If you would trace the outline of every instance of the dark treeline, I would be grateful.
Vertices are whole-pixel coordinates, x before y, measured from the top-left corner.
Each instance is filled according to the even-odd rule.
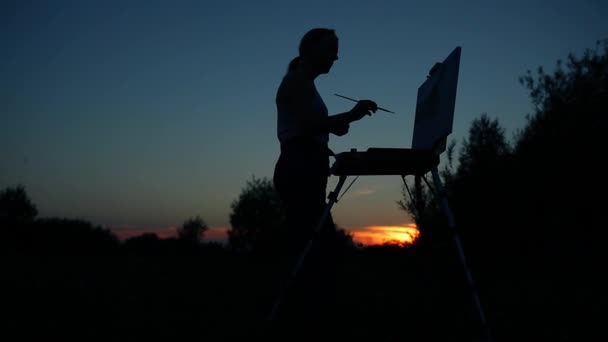
[[[200,217],[188,219],[178,229],[176,237],[162,239],[152,232],[120,241],[110,230],[81,219],[51,218],[37,217],[37,210],[22,186],[4,189],[0,194],[0,226],[2,230],[3,308],[7,315],[6,326],[25,339],[32,334],[63,337],[72,334],[82,339],[107,338],[114,340],[128,340],[146,335],[183,339],[189,336],[218,340],[252,337],[264,333],[265,321],[278,290],[276,251],[284,226],[281,222],[271,225],[282,213],[280,204],[264,196],[276,196],[269,180],[254,178],[247,183],[238,199],[232,205],[231,219],[232,227],[227,244],[205,241],[204,235],[208,227]],[[341,270],[339,306],[344,308],[344,315],[336,318],[338,327],[341,320],[367,322],[366,328],[341,332],[343,336],[378,336],[377,325],[368,323],[393,316],[385,306],[394,302],[401,290],[398,282],[391,281],[402,276],[395,272],[396,263],[387,264],[386,260],[406,254],[407,250],[391,245],[362,249],[354,244],[351,235],[340,229],[337,236],[342,243],[346,262]]]
[[[601,173],[606,145],[604,136],[608,129],[608,44],[599,45],[579,57],[571,55],[550,74],[540,68],[521,77],[521,84],[528,89],[535,112],[529,115],[526,125],[509,140],[499,122],[484,113],[471,124],[468,136],[461,143],[453,142],[448,150],[449,163],[442,168],[442,176],[494,339],[498,341],[529,340],[576,340],[607,335],[602,328],[603,308],[608,304],[603,273],[607,257],[603,196],[607,189]],[[32,334],[66,337],[73,334],[83,340],[104,337],[110,340],[131,340],[144,335],[181,340],[191,336],[208,341],[251,337],[258,333],[278,287],[273,278],[277,245],[285,230],[283,210],[269,179],[252,178],[231,205],[229,240],[225,245],[205,241],[206,223],[199,217],[189,218],[181,225],[175,238],[161,239],[151,233],[121,241],[109,230],[81,219],[41,218],[23,187],[7,188],[0,193],[0,244],[2,259],[4,324],[24,338]],[[391,245],[357,248],[347,232],[338,230],[344,251],[338,278],[337,314],[334,332],[318,332],[320,338],[328,334],[351,340],[468,340],[480,338],[481,332],[451,236],[428,188],[424,190],[422,203],[414,203],[405,193],[398,205],[414,216],[421,230],[420,239],[410,247]],[[314,329],[309,322],[294,326],[294,338],[299,329]]]

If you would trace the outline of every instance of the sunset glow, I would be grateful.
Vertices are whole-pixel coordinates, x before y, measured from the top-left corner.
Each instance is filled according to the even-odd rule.
[[[416,224],[408,224],[389,226],[370,226],[355,228],[346,228],[353,236],[355,242],[366,246],[388,244],[394,244],[404,246],[414,243],[419,236],[419,231]],[[177,237],[177,227],[173,226],[148,228],[129,225],[123,225],[112,229],[113,233],[121,240],[126,240],[130,238],[140,236],[146,233],[151,233],[157,235],[160,239],[171,238]],[[217,227],[210,227],[205,233],[203,239],[205,241],[227,242],[229,227],[215,226]]]
[[[353,237],[355,242],[365,245],[379,245],[387,243],[394,243],[400,245],[408,245],[415,242],[419,235],[419,230],[415,224],[405,224],[407,225],[393,226],[370,226],[359,229],[352,229]]]
[[[173,226],[163,227],[157,227],[149,228],[130,225],[125,224],[116,227],[112,227],[112,232],[121,240],[127,240],[127,239],[140,236],[144,234],[153,234],[157,235],[157,237],[162,239],[167,238],[175,237],[176,235],[177,228]]]

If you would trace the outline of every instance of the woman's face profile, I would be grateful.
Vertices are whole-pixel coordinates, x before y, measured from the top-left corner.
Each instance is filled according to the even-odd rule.
[[[319,73],[322,74],[328,73],[331,68],[333,64],[338,58],[338,39],[334,36],[325,36],[319,43],[318,48],[315,53],[313,57],[316,68]]]

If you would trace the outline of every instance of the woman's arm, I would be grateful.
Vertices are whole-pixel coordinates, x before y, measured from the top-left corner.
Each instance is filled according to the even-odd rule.
[[[290,82],[283,90],[279,92],[278,102],[282,108],[279,110],[284,110],[290,114],[302,129],[305,133],[312,135],[331,133],[338,135],[343,135],[348,132],[349,124],[360,119],[365,115],[369,115],[377,110],[377,106],[373,101],[365,100],[360,101],[349,111],[325,117],[319,117],[311,113],[314,111],[313,105],[316,94],[312,82]]]

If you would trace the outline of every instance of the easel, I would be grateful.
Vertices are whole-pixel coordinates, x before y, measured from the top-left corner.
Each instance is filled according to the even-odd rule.
[[[429,151],[404,150],[384,151],[380,149],[372,149],[365,152],[358,152],[354,150],[336,155],[336,161],[332,167],[332,174],[340,177],[334,190],[329,193],[326,208],[315,230],[316,235],[320,232],[330,214],[332,208],[338,201],[339,195],[348,176],[379,175],[380,171],[375,173],[373,168],[369,168],[366,159],[373,159],[377,164],[379,157],[386,157],[392,154],[396,156],[400,155],[409,159],[402,159],[403,163],[413,165],[408,169],[402,169],[404,173],[393,173],[381,172],[383,176],[390,175],[400,175],[405,184],[405,177],[411,175],[416,177],[416,192],[420,191],[421,178],[426,182],[428,187],[433,190],[434,194],[440,205],[441,209],[447,220],[448,227],[452,232],[460,263],[462,265],[468,287],[471,291],[472,299],[485,336],[489,339],[490,334],[485,314],[470,270],[464,252],[461,240],[456,228],[454,217],[448,202],[447,195],[440,178],[438,170],[438,164],[439,156]],[[311,238],[306,245],[290,275],[288,282],[288,287],[297,275],[313,245],[315,239]],[[281,293],[274,306],[270,317],[274,317],[283,299],[284,293]],[[434,186],[430,186],[424,176],[430,172],[431,173]],[[375,169],[380,170],[377,165]],[[358,165],[355,163],[364,163]]]
[[[465,275],[465,279],[470,290],[479,321],[486,339],[491,340],[489,326],[470,270],[468,265],[447,196],[438,171],[440,156],[446,149],[447,136],[451,133],[461,48],[457,46],[442,64],[438,63],[433,67],[429,76],[419,89],[412,148],[370,148],[366,151],[359,152],[354,149],[335,155],[336,160],[331,168],[330,174],[340,177],[334,190],[329,193],[327,205],[311,239],[307,243],[291,273],[285,287],[281,291],[275,302],[270,317],[273,320],[287,290],[297,275],[313,245],[315,236],[321,232],[334,204],[338,202],[339,195],[348,176],[374,175],[379,176],[397,175],[401,177],[406,185],[405,176],[415,175],[416,192],[418,199],[421,192],[421,178],[425,181],[439,203],[453,237],[461,264]],[[434,187],[430,186],[424,175],[431,173]]]

